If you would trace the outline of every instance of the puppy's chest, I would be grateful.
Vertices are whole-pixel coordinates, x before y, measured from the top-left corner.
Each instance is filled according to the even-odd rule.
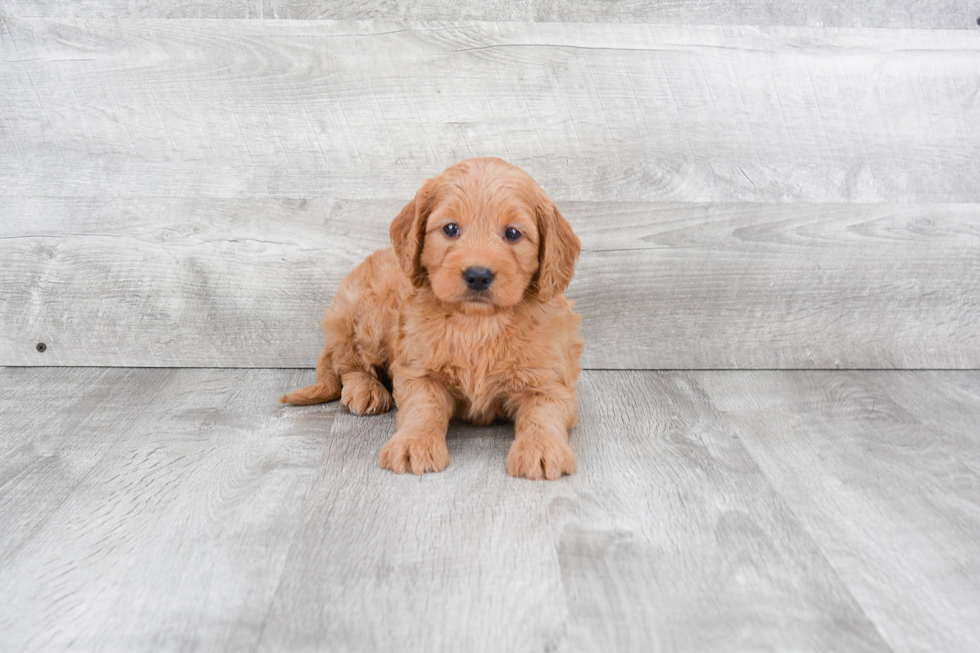
[[[510,368],[496,360],[489,360],[485,358],[467,356],[460,359],[447,361],[438,372],[446,384],[478,412],[489,410],[491,406],[505,395],[510,394],[511,386],[508,372]]]
[[[500,394],[508,392],[513,380],[514,360],[502,339],[493,338],[480,341],[459,336],[447,338],[446,347],[441,360],[434,370],[451,387],[472,403],[483,403]]]
[[[477,413],[494,410],[494,405],[505,396],[512,393],[521,383],[521,373],[514,336],[508,328],[488,329],[485,324],[478,327],[466,323],[458,324],[449,322],[444,324],[430,325],[420,333],[423,342],[416,342],[416,346],[423,348],[427,351],[423,361],[426,372],[440,380]]]

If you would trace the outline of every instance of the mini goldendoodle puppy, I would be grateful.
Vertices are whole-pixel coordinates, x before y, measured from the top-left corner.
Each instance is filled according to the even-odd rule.
[[[283,396],[281,402],[303,405],[338,399],[351,412],[362,416],[389,411],[393,398],[379,379],[379,373],[390,377],[398,410],[396,434],[380,449],[380,465],[399,473],[441,471],[450,463],[445,432],[453,415],[481,425],[502,417],[515,422],[515,438],[507,459],[507,472],[516,477],[556,479],[577,469],[574,454],[568,443],[568,430],[577,423],[576,387],[583,344],[577,332],[580,320],[563,294],[572,277],[580,248],[579,240],[546,192],[524,171],[497,158],[468,159],[427,180],[390,225],[392,247],[373,253],[343,280],[324,319],[326,346],[318,361],[316,383]]]

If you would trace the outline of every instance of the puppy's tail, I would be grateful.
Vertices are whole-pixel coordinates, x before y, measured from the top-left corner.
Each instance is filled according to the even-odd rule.
[[[341,384],[340,380],[332,368],[328,352],[324,351],[318,362],[316,384],[294,390],[281,397],[280,402],[285,404],[302,405],[309,405],[322,403],[334,400],[340,397],[341,391]]]

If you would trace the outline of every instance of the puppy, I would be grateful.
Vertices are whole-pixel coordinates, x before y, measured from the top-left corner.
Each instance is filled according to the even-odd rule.
[[[450,462],[446,441],[447,424],[454,415],[480,425],[502,417],[515,422],[515,438],[507,459],[507,470],[512,476],[551,480],[576,471],[576,460],[568,442],[568,430],[577,424],[576,386],[583,344],[577,332],[580,320],[563,294],[572,278],[581,243],[550,198],[526,172],[495,157],[465,160],[426,181],[390,225],[392,247],[373,253],[343,280],[323,321],[327,344],[318,361],[316,383],[284,395],[280,401],[303,406],[340,398],[342,405],[357,416],[381,413],[392,408],[392,397],[379,379],[379,373],[390,377],[397,406],[396,433],[380,450],[380,465],[397,473],[442,471]]]

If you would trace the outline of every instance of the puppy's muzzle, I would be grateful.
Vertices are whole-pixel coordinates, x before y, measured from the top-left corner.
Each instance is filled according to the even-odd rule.
[[[463,273],[464,280],[468,288],[475,291],[484,291],[488,289],[493,281],[495,275],[492,270],[482,267],[468,267]]]

